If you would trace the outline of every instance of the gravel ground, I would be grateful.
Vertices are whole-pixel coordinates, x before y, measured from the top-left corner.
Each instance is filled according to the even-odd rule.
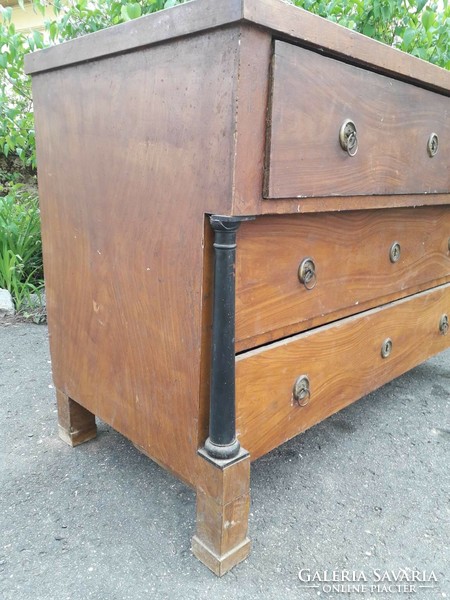
[[[55,405],[46,327],[27,324],[12,324],[0,327],[0,600],[73,600],[234,599],[307,599],[327,596],[353,598],[450,598],[450,472],[450,351],[439,355],[252,464],[252,505],[249,529],[253,544],[251,557],[221,579],[216,578],[189,553],[195,518],[195,493],[138,452],[130,442],[101,422],[97,439],[72,450],[57,438]],[[371,592],[328,592],[327,585],[309,589],[299,578],[299,569],[363,571],[371,584],[386,571],[415,568],[437,578],[432,588],[417,587],[417,591],[396,592],[378,588]]]

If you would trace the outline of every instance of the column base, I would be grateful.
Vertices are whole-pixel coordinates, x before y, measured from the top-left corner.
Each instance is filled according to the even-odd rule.
[[[201,540],[195,535],[192,540],[192,551],[195,556],[216,575],[220,577],[227,572],[237,564],[245,559],[249,555],[251,547],[251,541],[247,538],[240,544],[228,552],[220,556],[216,554],[203,544]]]
[[[60,425],[58,425],[58,434],[60,439],[72,447],[75,447],[88,441],[95,438],[97,434],[97,429],[95,428],[88,431],[75,431],[69,432]]]
[[[203,449],[198,452],[200,457],[197,490],[197,524],[196,533],[192,540],[192,550],[195,556],[215,574],[220,577],[248,556],[250,549],[250,541],[247,536],[250,501],[249,485],[250,481],[250,456],[244,449],[240,450],[239,455],[227,461],[211,458]]]

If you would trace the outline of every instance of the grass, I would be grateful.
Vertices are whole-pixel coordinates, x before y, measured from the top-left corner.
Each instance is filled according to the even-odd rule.
[[[41,240],[40,213],[37,192],[19,183],[9,183],[6,187],[0,188],[0,288],[8,289],[13,298],[17,312],[32,311],[35,304],[40,304],[39,299],[44,287]]]

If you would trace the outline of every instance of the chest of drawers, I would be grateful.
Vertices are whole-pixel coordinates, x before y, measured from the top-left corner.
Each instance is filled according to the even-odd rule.
[[[33,79],[49,330],[61,438],[73,446],[96,436],[96,415],[133,441],[139,449],[197,490],[197,529],[192,552],[219,576],[248,555],[250,463],[290,438],[449,346],[448,319],[450,312],[450,73],[276,0],[198,0],[28,56],[26,66]]]

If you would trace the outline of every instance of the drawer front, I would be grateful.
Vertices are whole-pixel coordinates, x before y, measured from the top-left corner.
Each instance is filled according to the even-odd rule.
[[[335,60],[281,41],[276,41],[273,62],[266,169],[265,196],[269,198],[289,198],[323,196],[389,194],[445,193],[450,190],[450,98]],[[356,154],[352,157],[341,146],[339,134],[342,125],[348,119],[354,122],[358,146]],[[427,147],[432,133],[438,135],[438,150],[434,156],[430,156],[434,149]]]
[[[450,333],[444,335],[440,329],[442,314],[450,315],[450,283],[376,309],[340,321],[238,356],[236,362],[237,432],[242,445],[255,459],[397,376],[450,346]],[[300,394],[299,401],[295,400],[293,392],[296,379],[305,374],[309,382],[309,394]],[[390,354],[383,359],[382,352],[388,338],[392,343]]]
[[[236,344],[239,351],[340,318],[450,280],[450,207],[446,206],[318,214],[261,217],[252,222],[243,223],[238,233],[236,277]],[[303,259],[310,257],[315,264],[315,277],[309,282],[300,282],[298,270]],[[400,247],[399,256],[391,256],[396,242]]]

